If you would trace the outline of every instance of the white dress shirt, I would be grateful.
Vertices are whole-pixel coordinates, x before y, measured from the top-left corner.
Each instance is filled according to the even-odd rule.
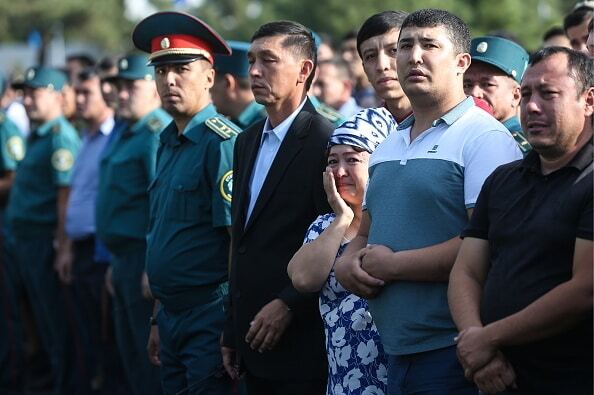
[[[267,117],[263,129],[262,136],[258,153],[250,179],[250,198],[246,220],[246,225],[250,217],[261,189],[276,155],[286,135],[294,120],[305,104],[305,99],[296,110],[277,126],[273,129]]]

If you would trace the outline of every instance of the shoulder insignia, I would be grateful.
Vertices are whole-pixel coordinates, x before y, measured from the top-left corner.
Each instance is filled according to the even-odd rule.
[[[241,129],[231,122],[221,117],[211,117],[205,121],[205,125],[225,140],[233,137],[237,135],[241,132]]]
[[[231,170],[227,172],[226,172],[221,179],[219,187],[220,193],[224,200],[228,202],[232,201],[233,176],[233,171]]]
[[[152,118],[148,121],[147,125],[151,132],[156,133],[160,132],[163,128],[164,126],[162,122],[157,118]]]
[[[25,150],[23,140],[20,136],[13,136],[8,139],[6,144],[9,157],[13,160],[18,161],[22,160],[25,154]]]
[[[515,132],[511,132],[511,133],[522,153],[524,154],[530,151],[532,148],[530,144],[527,140],[523,135],[522,133],[513,131]]]
[[[66,149],[63,148],[56,150],[53,154],[51,158],[51,162],[54,169],[58,171],[67,171],[71,169],[74,163],[74,157],[72,153]]]
[[[53,128],[51,129],[54,134],[56,134],[60,133],[61,129],[60,124],[57,123],[51,127]]]
[[[317,112],[331,122],[334,123],[338,122],[342,120],[342,117],[340,113],[328,106],[324,104],[320,103],[316,108]]]

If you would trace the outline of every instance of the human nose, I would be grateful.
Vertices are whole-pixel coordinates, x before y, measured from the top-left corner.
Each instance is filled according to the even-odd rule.
[[[258,77],[261,75],[261,71],[257,62],[255,60],[254,62],[250,64],[248,72],[250,77]]]
[[[464,90],[466,91],[465,93],[471,96],[472,96],[483,99],[483,91],[478,85],[474,84],[472,85],[468,85],[468,87]]]
[[[343,163],[339,163],[335,170],[335,175],[337,178],[344,177],[348,175],[348,172],[344,164]]]
[[[422,63],[422,58],[423,52],[422,48],[419,45],[413,44],[409,52],[409,62],[413,64],[417,64]]]
[[[377,63],[377,67],[378,71],[382,71],[386,70],[390,68],[390,59],[382,50],[378,55]]]
[[[537,95],[531,95],[526,97],[522,98],[523,106],[523,110],[527,113],[539,113],[541,110],[539,101]]]

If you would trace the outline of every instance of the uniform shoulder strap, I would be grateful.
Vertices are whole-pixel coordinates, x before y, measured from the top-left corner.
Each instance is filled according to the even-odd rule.
[[[205,121],[205,125],[214,132],[222,138],[226,140],[233,137],[238,135],[241,131],[241,129],[233,123],[226,119],[219,116],[215,116],[210,118]]]

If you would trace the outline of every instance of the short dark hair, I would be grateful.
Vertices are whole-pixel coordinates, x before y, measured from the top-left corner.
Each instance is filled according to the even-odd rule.
[[[553,37],[558,36],[566,36],[564,28],[560,26],[553,26],[546,31],[543,36],[542,41],[546,41]]]
[[[375,14],[368,18],[361,26],[356,36],[357,42],[357,50],[361,59],[362,57],[360,47],[363,42],[369,39],[383,34],[393,29],[400,29],[405,19],[408,15],[408,13],[399,10],[397,11],[386,11]]]
[[[594,9],[587,6],[583,6],[576,9],[569,14],[565,16],[563,24],[565,32],[572,27],[577,26],[581,24],[588,19],[593,17],[594,13]]]
[[[580,95],[590,88],[594,86],[594,61],[584,54],[575,50],[563,47],[548,47],[539,50],[530,57],[529,68],[552,56],[558,54],[566,54],[568,75],[574,80],[577,90],[577,94]]]
[[[313,68],[310,75],[306,81],[305,87],[307,92],[310,87],[314,77],[317,64],[317,50],[314,38],[311,30],[299,23],[292,21],[282,20],[264,24],[258,28],[251,38],[251,42],[260,38],[276,36],[287,36],[281,43],[284,48],[291,47],[295,54],[299,56],[303,59],[307,59],[313,61]]]
[[[458,54],[470,52],[471,35],[468,25],[459,17],[445,10],[433,9],[421,9],[408,15],[404,21],[401,28],[401,34],[404,29],[411,27],[444,27],[457,55]]]
[[[97,68],[95,67],[87,67],[78,72],[76,76],[78,81],[83,82],[96,78],[100,79],[100,76]]]

